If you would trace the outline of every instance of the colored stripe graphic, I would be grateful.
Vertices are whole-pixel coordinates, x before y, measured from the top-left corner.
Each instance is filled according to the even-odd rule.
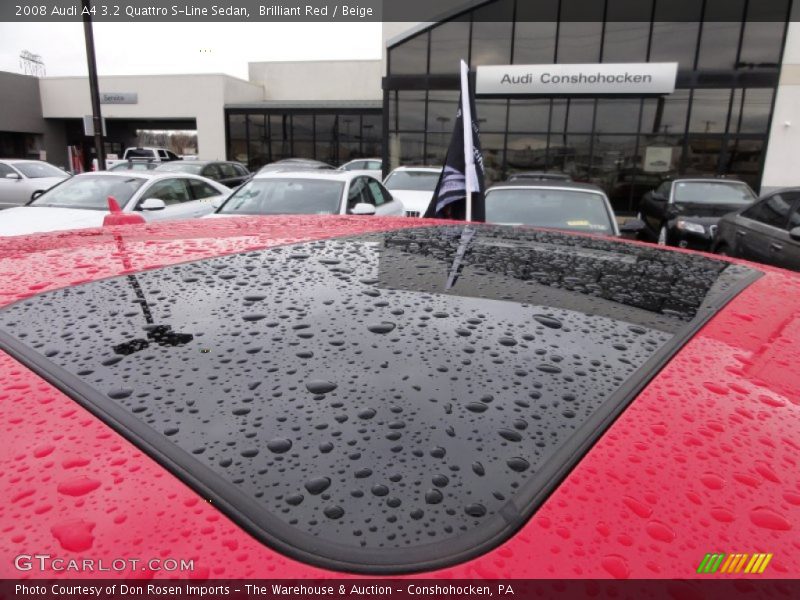
[[[773,554],[772,553],[768,553],[765,558],[763,562],[762,562],[758,572],[759,574],[763,573],[766,568],[767,564],[769,563],[773,556]]]
[[[729,573],[731,565],[734,564],[738,555],[730,554],[723,564],[721,568],[721,573]]]
[[[735,573],[739,573],[749,556],[748,554],[743,554],[740,559],[736,567]]]
[[[726,574],[737,574],[742,572],[745,574],[762,574],[773,557],[773,553],[764,553],[746,554],[736,553],[732,554],[718,553],[707,553],[698,566],[696,572],[699,574],[713,574],[717,573]]]

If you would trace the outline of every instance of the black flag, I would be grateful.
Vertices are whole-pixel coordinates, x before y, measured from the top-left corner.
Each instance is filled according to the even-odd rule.
[[[466,63],[461,61],[461,93],[455,126],[446,157],[444,167],[434,192],[433,197],[424,216],[428,218],[442,218],[483,222],[485,218],[484,193],[484,168],[474,101],[469,84],[469,71]]]

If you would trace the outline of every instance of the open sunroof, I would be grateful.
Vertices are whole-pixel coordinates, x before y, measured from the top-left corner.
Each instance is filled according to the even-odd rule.
[[[760,274],[756,271],[709,258],[596,239],[507,228],[447,226],[422,228],[275,248],[179,265],[41,294],[0,310],[0,346],[70,395],[186,481],[262,541],[298,559],[330,568],[367,573],[404,573],[449,565],[479,554],[507,539],[529,516],[640,389],[703,322]]]

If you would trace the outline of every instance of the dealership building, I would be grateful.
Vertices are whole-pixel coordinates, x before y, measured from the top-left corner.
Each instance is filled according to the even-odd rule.
[[[196,130],[198,156],[205,159],[228,158],[256,167],[285,157],[307,157],[338,164],[360,157],[383,157],[386,170],[401,164],[442,164],[452,130],[459,96],[458,65],[463,57],[476,72],[476,106],[488,179],[495,182],[519,170],[557,170],[604,187],[618,210],[632,210],[643,192],[674,175],[716,175],[742,178],[760,192],[800,183],[800,22],[800,9],[789,0],[771,0],[768,12],[753,0],[654,0],[597,2],[597,14],[577,19],[569,14],[570,0],[497,0],[468,3],[427,23],[384,23],[382,59],[372,61],[250,62],[248,81],[222,75],[100,76],[108,153],[136,144],[140,130]],[[0,72],[0,155],[43,157],[55,164],[67,164],[66,147],[80,146],[89,160],[93,140],[85,135],[82,118],[91,113],[87,78],[32,78]],[[683,21],[667,20],[664,11],[673,16],[676,3],[682,5]]]

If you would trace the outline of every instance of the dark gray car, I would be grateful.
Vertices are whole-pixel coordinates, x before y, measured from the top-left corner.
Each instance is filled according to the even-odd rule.
[[[725,216],[719,222],[712,250],[718,253],[793,270],[800,270],[800,187],[776,191],[764,197],[751,207]]]

